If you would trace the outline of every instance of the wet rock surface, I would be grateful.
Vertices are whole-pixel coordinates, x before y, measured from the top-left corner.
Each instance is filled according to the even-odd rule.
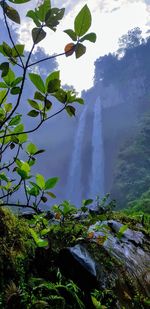
[[[86,294],[95,288],[102,291],[111,290],[114,296],[114,303],[108,308],[116,308],[120,309],[124,308],[128,309],[135,308],[143,308],[147,309],[149,306],[144,300],[150,298],[150,238],[140,231],[131,230],[127,227],[121,235],[119,234],[123,226],[120,222],[113,220],[109,220],[107,221],[99,222],[89,227],[89,233],[93,236],[87,241],[82,241],[73,247],[67,248],[60,251],[59,264],[61,271],[67,276],[75,280],[86,293]],[[139,298],[143,300],[142,305],[139,305]],[[93,308],[92,305],[89,299],[89,308]]]

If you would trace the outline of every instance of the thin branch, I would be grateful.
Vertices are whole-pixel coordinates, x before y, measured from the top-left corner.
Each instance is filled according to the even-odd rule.
[[[19,207],[24,208],[28,208],[34,210],[34,212],[39,213],[39,210],[35,208],[35,207],[31,205],[27,205],[14,203],[2,203],[4,204],[0,204],[0,207],[6,206]]]
[[[23,68],[24,68],[24,64],[20,55],[18,51],[15,46],[15,44],[12,37],[9,26],[7,20],[5,12],[5,0],[3,0],[3,14],[5,23],[8,33],[10,40],[18,56],[20,60],[22,65],[21,65],[17,63],[15,64],[17,65]]]
[[[0,172],[1,171],[4,169],[9,169],[9,167],[11,167],[15,162],[18,157],[20,149],[21,149],[21,145],[19,145],[18,148],[16,155],[13,160],[13,161],[7,164],[8,165],[2,165],[4,166],[0,168]]]
[[[12,116],[19,105],[22,94],[25,81],[26,74],[26,70],[28,69],[25,68],[23,73],[23,77],[20,90],[18,97],[17,102],[15,106],[11,112],[5,120],[1,123],[0,128],[0,130],[3,126],[11,117]]]
[[[64,110],[65,110],[66,106],[66,103],[63,108],[58,111],[45,119],[40,121],[40,123],[33,129],[27,131],[14,133],[10,134],[8,134],[0,136],[0,138],[11,136],[16,135],[14,136],[25,134],[32,133],[36,131],[42,124],[44,122],[54,117],[60,113]]]
[[[62,56],[66,54],[67,53],[63,52],[62,53],[47,57],[32,63],[28,65],[28,68],[35,65],[45,61],[50,60],[56,58],[60,56]]]
[[[69,51],[65,52],[64,52],[50,56],[37,61],[32,63],[27,66],[28,68],[35,65],[45,61],[49,60],[62,56],[66,55],[66,57],[68,53],[68,56],[70,52],[74,50],[75,51],[77,44],[73,46]]]
[[[24,190],[27,202],[27,206],[29,203],[29,197],[27,191],[26,184],[25,180],[23,181],[24,185]]]
[[[22,179],[20,179],[19,183],[14,187],[12,191],[7,192],[7,194],[2,194],[4,195],[0,196],[0,199],[2,199],[8,196],[9,195],[10,196],[19,189],[20,185],[21,185]]]

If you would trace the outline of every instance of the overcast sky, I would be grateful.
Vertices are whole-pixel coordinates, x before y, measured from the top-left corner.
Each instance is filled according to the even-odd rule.
[[[66,12],[64,20],[61,23],[56,34],[49,30],[46,39],[41,42],[40,46],[44,47],[45,51],[51,55],[55,52],[59,53],[63,51],[66,44],[70,42],[70,38],[62,31],[69,28],[73,28],[73,20],[76,15],[85,4],[88,4],[92,14],[92,25],[90,31],[96,32],[97,36],[97,41],[95,44],[91,43],[86,43],[87,48],[87,52],[84,56],[77,60],[76,61],[74,55],[68,58],[64,57],[58,59],[59,66],[61,71],[61,77],[64,84],[66,83],[74,86],[78,92],[83,89],[87,89],[91,87],[93,82],[94,66],[94,61],[100,56],[117,49],[118,38],[123,34],[127,33],[128,30],[136,27],[140,27],[144,34],[150,27],[150,0],[83,0],[52,0],[52,6],[62,7],[66,6]],[[26,44],[28,50],[31,45],[29,38],[29,32],[32,26],[29,18],[27,22],[23,21],[19,33],[20,40]],[[28,5],[28,10],[38,2],[36,0],[32,0],[22,7],[22,13],[26,11]]]

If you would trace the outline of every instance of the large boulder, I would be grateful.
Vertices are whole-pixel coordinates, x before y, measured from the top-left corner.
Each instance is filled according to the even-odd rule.
[[[60,251],[59,260],[59,265],[63,273],[70,278],[78,283],[80,287],[85,293],[85,295],[89,295],[92,290],[96,289],[103,293],[102,301],[109,306],[106,308],[116,308],[120,309],[124,308],[128,309],[135,308],[143,308],[147,309],[149,307],[150,291],[150,241],[149,237],[140,231],[129,229],[119,222],[114,220],[107,220],[109,221],[99,222],[89,227],[89,239],[85,241],[81,241],[76,246],[66,248]],[[88,308],[95,308],[92,304],[90,297],[87,297]]]

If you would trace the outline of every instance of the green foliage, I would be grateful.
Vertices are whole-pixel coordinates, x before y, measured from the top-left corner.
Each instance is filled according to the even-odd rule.
[[[49,72],[44,82],[40,74],[35,74],[31,69],[37,64],[39,64],[45,60],[50,60],[64,54],[69,55],[68,51],[55,55],[40,59],[35,62],[31,61],[35,46],[47,36],[47,28],[55,32],[64,15],[66,9],[62,8],[52,7],[50,0],[45,0],[39,3],[37,7],[33,10],[29,10],[26,15],[27,18],[31,18],[35,25],[31,32],[33,43],[30,51],[28,55],[24,54],[25,46],[14,42],[9,24],[8,19],[20,25],[21,20],[16,6],[27,2],[30,0],[12,0],[14,7],[9,6],[4,0],[0,2],[5,24],[10,40],[10,44],[4,41],[0,46],[0,53],[4,59],[0,65],[1,76],[0,87],[2,90],[0,92],[0,190],[1,194],[0,198],[3,205],[20,206],[24,208],[27,207],[36,212],[39,212],[39,208],[42,204],[47,202],[49,198],[56,198],[55,194],[51,191],[58,182],[58,177],[52,177],[45,180],[44,176],[39,173],[32,175],[32,167],[36,162],[36,157],[44,151],[31,142],[28,142],[28,134],[37,131],[44,122],[54,117],[58,114],[64,111],[71,117],[76,115],[76,110],[72,103],[76,102],[83,105],[83,100],[79,98],[74,90],[65,90],[61,88],[60,71]],[[80,43],[80,39],[93,42],[97,39],[95,33],[85,35],[90,28],[92,19],[89,8],[85,5],[76,17],[74,24],[74,31],[70,30],[65,32],[69,35],[76,41],[76,50],[74,50],[77,58],[81,57],[87,49]],[[27,115],[23,115],[18,112],[25,84],[28,78],[35,87],[33,98],[28,98],[28,102],[30,109]],[[22,204],[21,201],[13,202],[13,194],[20,190],[23,186],[24,190],[24,195],[26,202]],[[36,124],[30,130],[26,129],[22,121],[26,117],[36,118]],[[54,105],[53,98],[62,104],[60,109],[55,112],[51,111]],[[58,207],[65,216],[69,209],[67,203]],[[12,151],[12,158],[9,162],[5,162],[5,155],[8,151]],[[16,76],[16,72],[15,65],[22,69],[22,76]],[[34,238],[37,242],[36,235],[32,232]]]
[[[70,29],[64,30],[64,32],[77,44],[71,43],[67,44],[65,48],[66,56],[70,56],[75,52],[76,59],[77,58],[79,58],[86,53],[86,47],[82,44],[80,43],[87,40],[94,43],[96,42],[96,34],[94,33],[90,33],[86,34],[86,33],[89,29],[91,25],[92,19],[90,11],[87,5],[85,5],[78,14],[75,19],[74,24],[74,30]]]
[[[150,184],[150,163],[148,150],[150,141],[150,115],[148,112],[143,118],[139,126],[137,136],[134,137],[134,140],[129,140],[124,146],[120,152],[117,161],[115,168],[115,176],[114,183],[112,188],[112,192],[113,196],[117,199],[120,208],[124,207],[129,206],[133,207],[139,203],[138,209],[142,210],[142,204],[143,206],[143,210],[147,208],[148,212],[149,198],[149,194],[147,193],[147,197],[142,195],[149,190]],[[143,199],[143,204],[141,203]],[[145,208],[146,204],[147,202],[147,206]]]
[[[5,284],[12,278],[17,278],[19,275],[19,268],[24,265],[24,260],[34,252],[34,247],[32,242],[28,225],[23,219],[18,218],[7,209],[1,207],[0,210],[0,268],[1,278],[0,283],[1,289],[3,284]],[[28,263],[26,261],[26,266]]]
[[[123,237],[124,233],[128,228],[128,226],[127,225],[123,225],[119,230],[118,234],[117,235],[118,239],[121,239]]]

